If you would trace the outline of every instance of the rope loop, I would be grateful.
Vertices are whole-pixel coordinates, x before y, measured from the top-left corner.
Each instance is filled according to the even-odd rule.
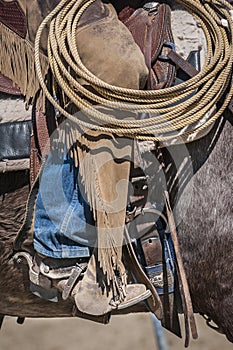
[[[207,47],[205,62],[200,72],[192,78],[178,85],[159,90],[135,90],[111,85],[98,78],[86,68],[80,58],[76,37],[77,26],[80,18],[84,12],[95,0],[61,0],[58,5],[43,21],[38,30],[35,42],[35,62],[36,70],[41,87],[47,98],[60,113],[71,121],[85,129],[94,129],[103,132],[117,133],[128,137],[146,140],[161,141],[171,140],[178,135],[182,137],[191,136],[204,130],[220,117],[228,105],[233,94],[233,87],[231,83],[233,56],[233,22],[232,15],[233,7],[225,0],[176,0],[198,20],[205,35]],[[40,61],[40,38],[45,26],[49,26],[48,45],[48,60],[54,79],[69,101],[77,107],[86,116],[85,120],[71,114],[54,99],[53,95],[47,88],[42,73]],[[110,109],[125,111],[125,118],[120,120],[107,111],[104,112],[96,108],[96,104],[105,106]],[[147,113],[149,117],[142,120],[133,117],[129,112],[137,113]],[[71,70],[86,83],[82,85],[71,73]],[[85,85],[92,86],[91,92]],[[215,107],[218,102],[218,111]]]

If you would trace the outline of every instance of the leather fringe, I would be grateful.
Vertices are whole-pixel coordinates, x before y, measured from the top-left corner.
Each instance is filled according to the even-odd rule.
[[[22,38],[7,27],[2,23],[0,23],[0,45],[1,49],[0,62],[0,72],[4,75],[10,79],[19,87],[21,92],[25,97],[26,103],[29,104],[32,100],[40,87],[36,74],[34,58],[34,48],[32,44],[27,40]],[[46,76],[48,69],[48,64],[47,57],[41,53],[41,64],[44,78]]]
[[[98,259],[99,265],[105,277],[105,281],[101,281],[108,286],[112,286],[114,294],[121,296],[121,291],[118,290],[119,284],[116,279],[116,275],[121,281],[121,286],[126,284],[125,276],[126,274],[124,266],[122,262],[123,227],[117,227],[118,221],[115,228],[113,224],[112,225],[111,215],[115,215],[109,211],[110,209],[107,201],[103,200],[103,194],[104,190],[102,185],[100,183],[99,166],[98,162],[99,156],[93,153],[93,141],[89,143],[85,136],[81,136],[81,147],[77,147],[79,163],[79,172],[83,181],[88,202],[89,202],[98,230]],[[107,151],[102,151],[100,157],[105,157]]]
[[[88,134],[84,132],[75,125],[64,122],[63,126],[57,136],[60,143],[64,144],[69,156],[74,159],[75,166],[79,168],[80,180],[84,187],[86,199],[90,206],[97,228],[97,260],[102,272],[97,278],[102,278],[98,282],[105,287],[106,292],[110,289],[114,296],[118,296],[118,300],[123,300],[125,296],[126,276],[126,271],[122,259],[122,248],[124,236],[125,209],[127,193],[127,188],[122,195],[122,192],[116,194],[120,196],[124,210],[112,207],[112,200],[114,203],[114,187],[117,181],[128,179],[130,166],[129,162],[124,161],[130,157],[131,151],[131,145],[116,141],[113,135],[105,134],[100,137],[99,133],[93,130],[88,130]],[[115,158],[123,160],[123,164],[115,162]],[[111,174],[118,173],[119,178],[115,176],[111,181]],[[105,165],[108,164],[104,171],[101,167],[101,164]],[[109,175],[106,178],[106,169]]]

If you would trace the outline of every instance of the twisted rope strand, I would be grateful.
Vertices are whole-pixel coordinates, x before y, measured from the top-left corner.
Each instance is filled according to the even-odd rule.
[[[174,130],[179,136],[181,129],[194,125],[193,129],[187,132],[183,132],[183,136],[189,136],[206,128],[222,115],[228,105],[233,94],[233,88],[230,84],[233,60],[233,47],[232,43],[233,23],[229,10],[233,10],[232,6],[225,0],[178,0],[199,22],[205,35],[207,47],[206,59],[201,71],[194,77],[176,86],[158,90],[135,90],[111,85],[98,78],[85,67],[80,58],[76,35],[79,20],[83,13],[95,0],[62,0],[58,5],[44,20],[39,27],[35,42],[35,61],[38,78],[42,88],[47,98],[61,114],[76,124],[86,129],[94,129],[103,132],[117,133],[130,137],[135,137],[148,140],[163,141],[175,138]],[[47,88],[42,75],[39,54],[40,39],[43,29],[49,22],[48,51],[48,59],[54,78],[70,102],[74,104],[87,117],[85,121],[69,113],[56,102]],[[126,119],[120,120],[95,108],[95,104],[100,104],[112,109],[125,111]],[[215,114],[211,113],[209,118],[201,126],[195,127],[195,123],[204,118],[206,113],[210,112],[219,100],[221,104]],[[131,115],[126,115],[128,111],[136,113],[144,112],[151,116],[147,119],[141,120],[132,119]],[[74,77],[71,71],[92,87],[92,92],[80,83],[78,79]],[[227,20],[228,26],[223,25],[223,19]]]

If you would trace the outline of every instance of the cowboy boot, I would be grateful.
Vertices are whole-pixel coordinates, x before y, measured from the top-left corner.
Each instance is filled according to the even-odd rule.
[[[88,264],[88,266],[83,278],[78,284],[75,288],[73,292],[76,305],[79,311],[83,312],[86,314],[96,315],[97,316],[106,314],[110,312],[115,309],[123,309],[129,307],[142,301],[146,299],[151,296],[151,292],[142,284],[138,284],[126,285],[125,288],[119,285],[119,289],[123,288],[123,300],[120,300],[120,297],[118,295],[114,295],[113,289],[107,286],[100,282],[101,271],[98,265],[95,252],[94,252]]]

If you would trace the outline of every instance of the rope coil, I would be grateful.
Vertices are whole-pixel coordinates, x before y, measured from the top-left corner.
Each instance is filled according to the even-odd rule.
[[[108,84],[97,77],[86,68],[80,59],[76,36],[78,22],[83,13],[95,0],[62,0],[54,10],[44,19],[38,30],[35,43],[35,65],[40,84],[47,98],[60,113],[73,122],[84,128],[119,134],[129,137],[134,137],[145,140],[162,141],[173,139],[176,134],[180,136],[188,136],[203,130],[219,118],[227,107],[233,94],[233,87],[231,83],[233,56],[233,26],[232,13],[233,7],[225,0],[176,0],[199,21],[206,38],[207,48],[205,63],[200,72],[194,77],[178,85],[159,90],[137,90],[119,87]],[[84,121],[71,114],[57,102],[47,88],[42,74],[39,55],[40,45],[40,38],[43,30],[49,23],[48,52],[49,65],[56,82],[71,102],[84,113],[89,121]],[[126,119],[120,120],[107,113],[102,112],[96,109],[95,104],[100,104],[110,108],[125,111]],[[127,111],[138,113],[149,113],[149,119],[138,120],[127,117]],[[92,91],[83,86],[71,75],[70,70],[92,87]],[[220,105],[216,113],[210,113],[219,101]],[[201,123],[194,125],[204,118],[208,112],[210,116]],[[195,126],[189,131],[185,130],[191,125]],[[227,26],[223,25],[223,20],[227,21]],[[180,135],[182,128],[184,132]]]

